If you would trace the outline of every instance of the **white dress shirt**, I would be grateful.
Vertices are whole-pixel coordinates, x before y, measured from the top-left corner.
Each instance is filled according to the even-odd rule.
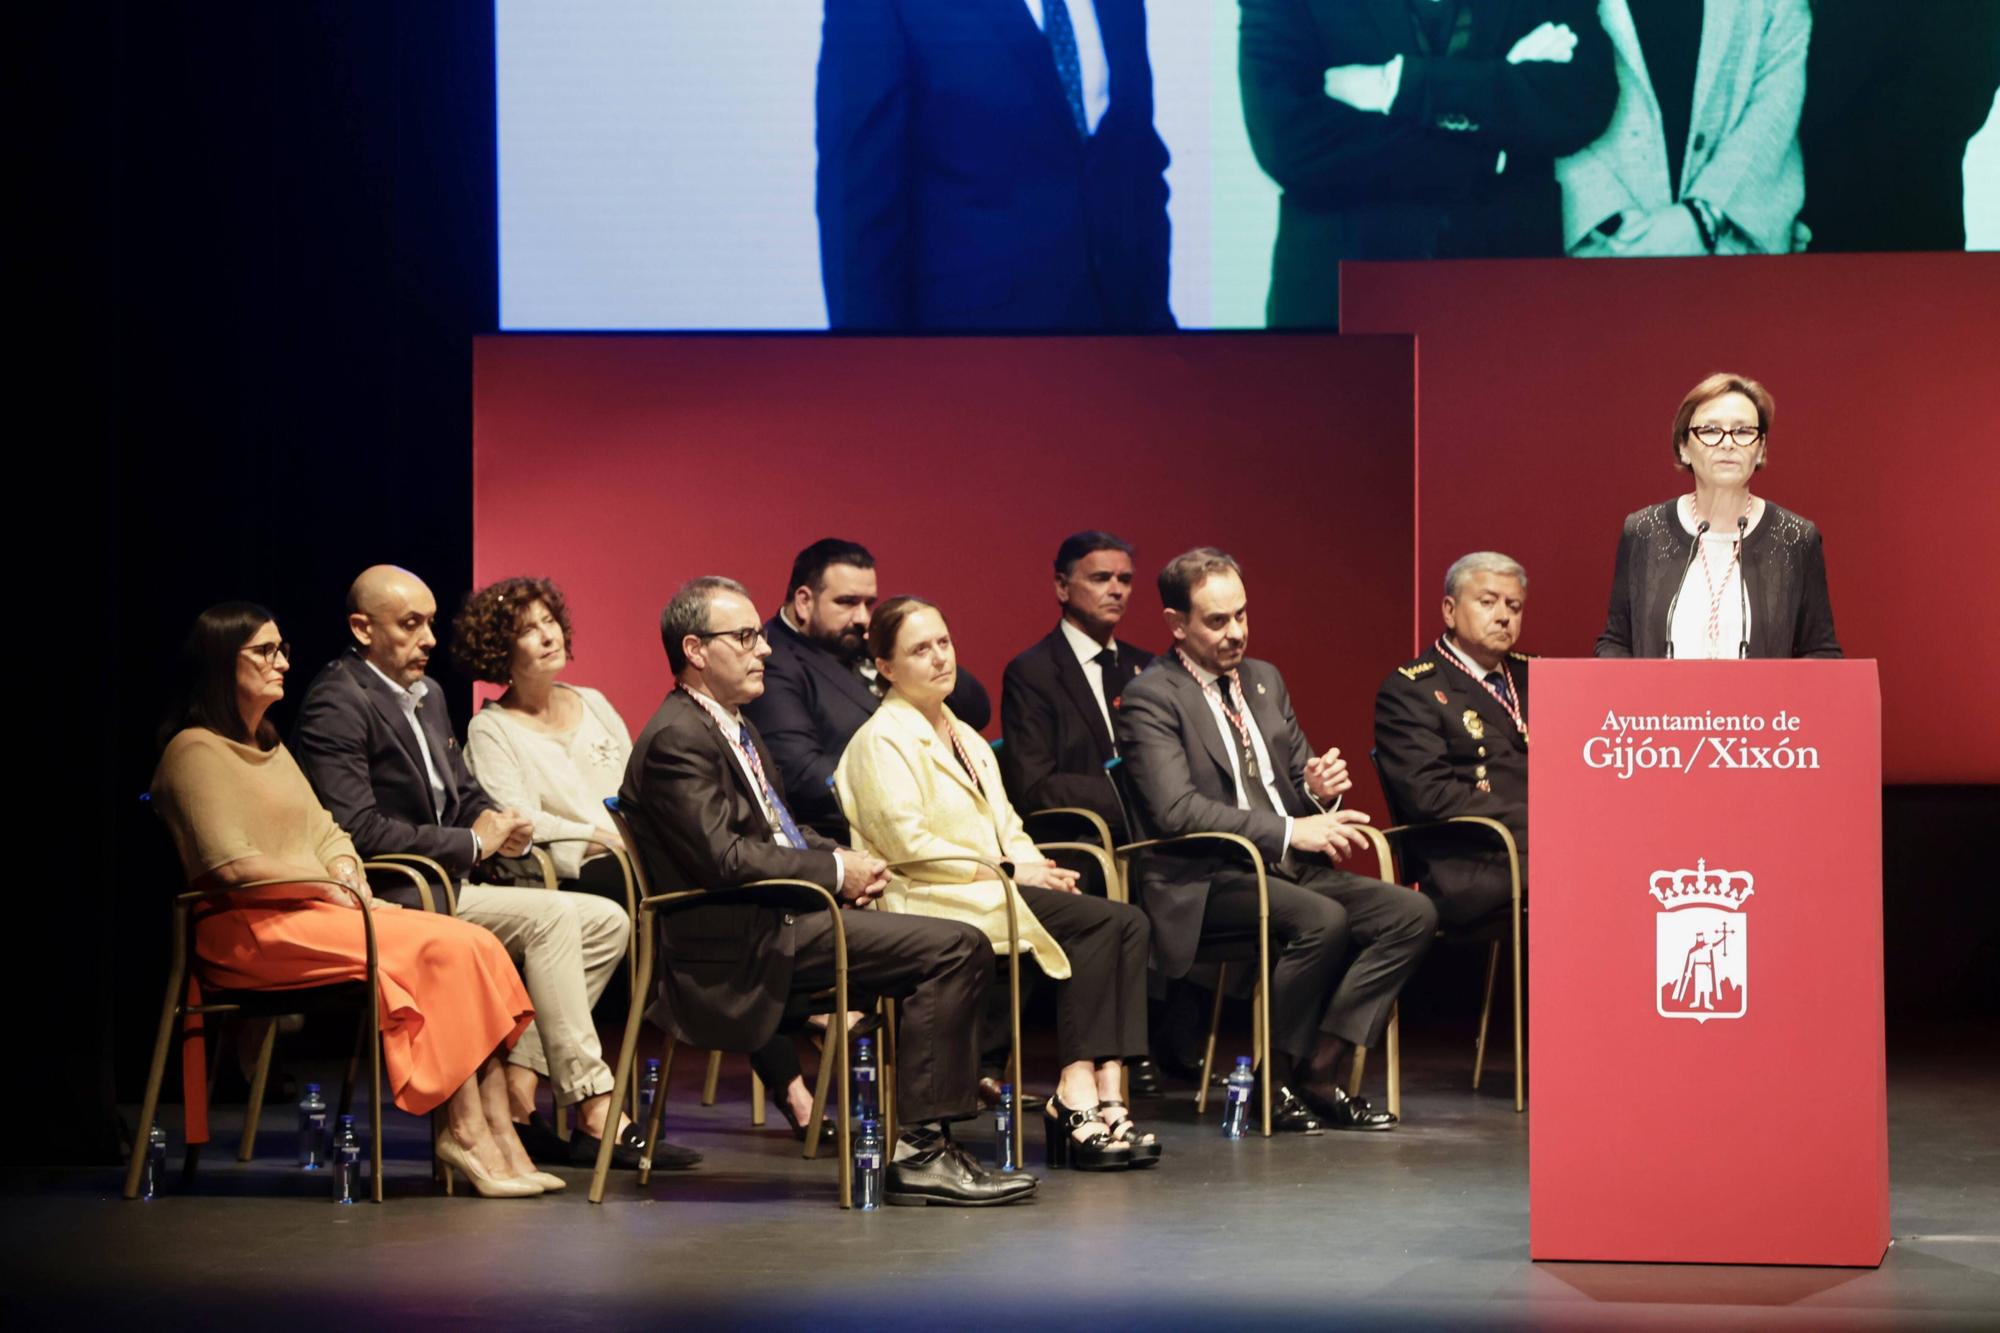
[[[1099,708],[1108,732],[1113,738],[1113,748],[1116,753],[1115,729],[1108,704],[1108,698],[1102,665],[1094,659],[1110,645],[1100,645],[1066,618],[1060,621],[1061,630],[1067,643],[1076,656]]]
[[[1249,702],[1246,694],[1244,700],[1244,718],[1258,766],[1264,777],[1263,785],[1270,798],[1271,806],[1285,818],[1284,846],[1290,849],[1294,818],[1288,812],[1282,792],[1276,784],[1276,773],[1254,715],[1248,712]],[[1243,780],[1238,733],[1222,710],[1219,697],[1223,687],[1217,683],[1213,692],[1204,688],[1203,695],[1215,723],[1225,743],[1233,773],[1237,808],[1247,810],[1253,809]],[[1205,688],[1219,680],[1216,674],[1195,663],[1193,673]]]
[[[758,793],[758,800],[774,841],[780,846],[800,850],[785,833],[776,811],[764,798],[762,784],[741,739],[744,722],[740,714],[728,711],[710,696],[697,690],[688,689],[687,693],[701,706],[724,737],[752,791]],[[836,866],[836,880],[844,879],[844,865],[837,851],[832,853]]]
[[[1676,659],[1736,659],[1750,632],[1747,600],[1740,585],[1742,565],[1734,549],[1740,535],[1733,527],[1724,531],[1711,530],[1701,536],[1701,553],[1687,566],[1668,632],[1669,653]],[[1683,500],[1674,510],[1686,535],[1693,539],[1699,525],[1692,518],[1692,507]],[[1707,635],[1711,605],[1717,613],[1717,636],[1712,642]]]
[[[430,681],[421,676],[415,685],[406,689],[382,672],[370,659],[362,658],[367,666],[390,688],[407,720],[423,760],[433,795],[434,818],[441,822],[441,814],[446,801],[446,786],[429,747],[426,734],[417,717],[418,708],[430,693]],[[472,841],[475,861],[481,859],[485,850],[476,833],[466,830]]]
[[[1090,133],[1095,133],[1109,106],[1109,77],[1108,62],[1093,0],[1056,0],[1066,5],[1078,50],[1084,108]],[[1024,0],[1035,24],[1045,32],[1045,0]]]

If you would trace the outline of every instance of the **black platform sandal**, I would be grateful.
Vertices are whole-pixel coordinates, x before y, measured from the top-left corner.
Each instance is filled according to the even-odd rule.
[[[1076,1109],[1065,1106],[1058,1096],[1051,1095],[1042,1118],[1044,1124],[1047,1166],[1049,1170],[1074,1169],[1084,1171],[1124,1170],[1133,1163],[1131,1145],[1116,1139],[1101,1117],[1098,1106]],[[1078,1140],[1073,1132],[1095,1125],[1097,1132]]]
[[[1097,1109],[1115,1141],[1126,1144],[1131,1152],[1131,1167],[1145,1167],[1157,1164],[1161,1156],[1161,1146],[1155,1133],[1139,1131],[1129,1114],[1125,1103],[1117,1099],[1103,1099]]]

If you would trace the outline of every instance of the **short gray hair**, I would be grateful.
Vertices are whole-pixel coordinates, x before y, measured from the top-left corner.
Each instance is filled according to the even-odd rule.
[[[1464,580],[1475,573],[1489,573],[1519,581],[1523,594],[1527,591],[1528,580],[1524,569],[1518,562],[1503,554],[1491,551],[1480,551],[1463,555],[1451,565],[1445,577],[1444,592],[1445,597],[1455,598]]]
[[[1190,611],[1192,594],[1207,578],[1219,574],[1232,572],[1241,578],[1241,568],[1233,557],[1218,548],[1198,547],[1177,556],[1164,567],[1158,577],[1158,590],[1164,607],[1186,614]]]
[[[683,644],[686,635],[706,632],[709,624],[709,608],[714,595],[719,592],[731,592],[752,600],[748,590],[741,582],[722,576],[710,575],[693,578],[681,585],[662,612],[660,621],[661,637],[671,670],[678,677],[688,665]]]

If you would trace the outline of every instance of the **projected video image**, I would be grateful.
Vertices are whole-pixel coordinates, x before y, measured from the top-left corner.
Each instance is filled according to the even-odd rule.
[[[833,329],[888,332],[1083,331],[1338,326],[1340,261],[1488,257],[1623,257],[2000,248],[2000,0],[1704,0],[581,0],[564,6],[497,0],[502,328],[513,329]]]

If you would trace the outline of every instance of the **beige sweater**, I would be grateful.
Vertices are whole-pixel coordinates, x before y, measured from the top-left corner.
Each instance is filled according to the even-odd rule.
[[[583,705],[578,725],[569,733],[553,734],[525,724],[493,701],[471,718],[464,755],[473,774],[494,801],[532,816],[536,841],[582,838],[602,842],[611,820],[602,802],[619,791],[632,747],[627,727],[607,699],[595,689],[558,684],[556,688],[575,691]],[[549,848],[560,878],[573,879],[579,875],[584,845],[570,840]]]
[[[318,800],[290,752],[282,744],[268,751],[231,741],[206,728],[190,728],[175,734],[165,749],[151,784],[152,803],[173,836],[188,882],[193,883],[222,865],[257,854],[298,866],[317,866],[330,874],[332,862],[344,856],[360,861],[352,842]]]

